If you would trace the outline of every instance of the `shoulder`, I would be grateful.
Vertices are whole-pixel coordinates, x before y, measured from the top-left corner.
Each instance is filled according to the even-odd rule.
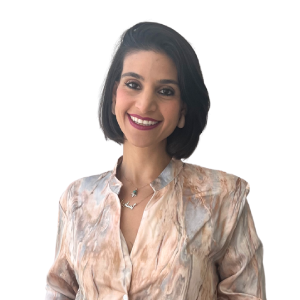
[[[249,183],[244,179],[237,175],[226,172],[221,170],[209,168],[194,164],[188,163],[184,163],[183,173],[184,181],[184,186],[190,190],[191,194],[201,193],[210,191],[212,195],[222,195],[224,196],[237,190],[244,190],[248,193],[250,189]]]
[[[79,178],[71,182],[67,187],[61,196],[59,202],[61,207],[65,213],[70,210],[73,210],[78,204],[78,198],[82,197],[82,194],[92,192],[98,185],[103,186],[107,183],[112,171],[107,171],[100,174],[93,175]]]
[[[212,232],[212,253],[218,252],[226,242],[228,238],[232,233],[242,213],[243,209],[247,204],[247,196],[250,190],[249,182],[237,175],[220,170],[208,168],[192,164],[185,164],[184,169],[184,192],[188,201],[188,206],[191,201],[193,204],[193,214],[197,217],[197,211],[205,211],[206,218],[201,213],[201,222],[207,222],[211,228]]]
[[[200,206],[204,204],[213,220],[220,218],[225,218],[228,213],[231,217],[233,213],[237,219],[238,218],[246,202],[246,197],[250,191],[249,183],[244,179],[237,175],[226,172],[221,170],[208,168],[193,164],[185,163],[183,174],[183,193],[186,199],[192,199],[194,203],[199,202]]]

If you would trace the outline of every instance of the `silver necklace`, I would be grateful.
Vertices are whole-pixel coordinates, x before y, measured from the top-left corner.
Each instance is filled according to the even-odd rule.
[[[121,201],[121,206],[124,207],[131,209],[131,210],[135,208],[134,207],[141,203],[142,202],[148,197],[152,194],[154,193],[152,191],[152,193],[148,195],[144,198],[138,203],[134,203],[133,205],[130,205],[130,201],[129,201],[126,203],[124,203],[124,197]]]
[[[131,197],[136,197],[138,193],[138,188],[139,187],[136,187],[131,193]],[[134,183],[132,181],[128,180],[125,176],[125,175],[122,176],[129,182]],[[140,187],[139,188],[140,189],[141,189],[148,185],[149,183],[145,184],[144,186]]]

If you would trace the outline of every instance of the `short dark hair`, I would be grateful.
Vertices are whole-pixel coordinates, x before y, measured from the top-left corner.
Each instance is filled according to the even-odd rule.
[[[207,123],[208,112],[210,108],[210,101],[207,89],[204,82],[202,73],[196,53],[188,41],[173,29],[162,24],[153,22],[140,22],[127,30],[122,34],[111,62],[102,90],[98,112],[100,126],[104,133],[106,140],[110,139],[120,144],[124,143],[124,135],[119,126],[116,117],[112,112],[112,95],[115,81],[119,81],[123,70],[123,62],[126,55],[132,52],[141,50],[152,51],[163,53],[170,57],[176,66],[178,75],[179,86],[181,95],[181,100],[186,103],[187,109],[185,117],[185,125],[182,129],[177,127],[167,139],[167,146],[166,150],[169,155],[177,159],[184,159],[189,157],[195,150],[199,141],[200,135],[206,127]]]

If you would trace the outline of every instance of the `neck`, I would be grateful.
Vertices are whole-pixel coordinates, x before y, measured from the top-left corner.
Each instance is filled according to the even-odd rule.
[[[171,156],[167,154],[166,149],[166,142],[159,147],[155,146],[151,147],[144,147],[146,148],[137,147],[125,141],[123,145],[123,159],[121,164],[118,169],[117,175],[121,182],[125,182],[122,180],[125,178],[129,180],[137,186],[140,186],[151,182],[158,177],[168,164],[171,160]]]

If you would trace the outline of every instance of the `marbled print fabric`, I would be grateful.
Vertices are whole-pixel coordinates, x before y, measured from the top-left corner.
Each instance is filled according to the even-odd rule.
[[[127,299],[134,300],[157,299],[182,300],[250,300],[266,299],[263,259],[263,246],[257,234],[247,199],[249,185],[243,178],[224,172],[182,162],[173,158],[159,176],[150,184],[154,191],[154,195],[148,203],[144,211],[139,230],[130,255],[120,227],[120,216],[121,208],[118,196],[122,184],[116,177],[117,166],[122,162],[122,155],[112,170],[101,174],[79,179],[69,185],[59,200],[59,212],[55,259],[47,275],[46,290],[46,300],[102,300]]]

